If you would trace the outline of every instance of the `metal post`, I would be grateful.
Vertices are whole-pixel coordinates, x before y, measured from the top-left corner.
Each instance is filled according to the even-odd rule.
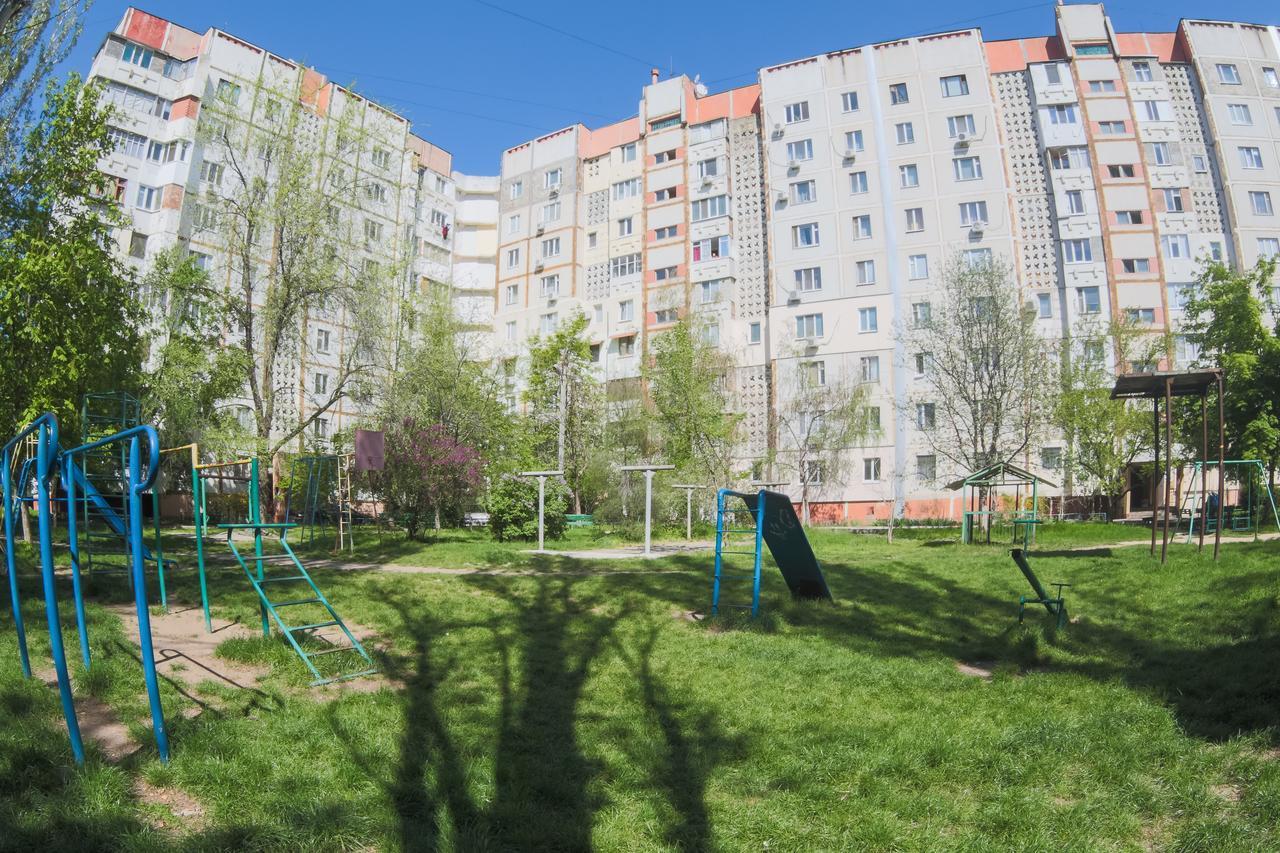
[[[691,505],[692,489],[686,489],[686,539],[687,541],[691,540]]]
[[[545,495],[545,475],[538,477],[538,552],[544,551],[544,517]]]
[[[651,513],[652,491],[652,483],[654,472],[651,468],[644,471],[645,477],[645,530],[644,553],[647,557],[651,552]]]
[[[1151,524],[1151,534],[1150,555],[1155,557],[1156,527],[1156,514],[1159,500],[1158,489],[1160,442],[1159,399],[1153,396],[1153,423],[1154,427],[1153,440],[1153,464],[1151,476],[1150,493],[1152,507]]]
[[[1161,563],[1166,561],[1169,536],[1170,511],[1172,482],[1172,470],[1171,466],[1172,450],[1171,425],[1172,421],[1172,377],[1165,379],[1165,443],[1166,447],[1165,462],[1164,512],[1161,553]]]
[[[11,460],[11,448],[6,448],[3,457],[3,469],[0,473],[3,488],[5,548],[6,566],[23,676],[30,679],[31,672],[25,632],[22,616],[16,568],[15,551],[15,512],[13,498]],[[19,500],[17,512],[25,512]]]
[[[261,515],[259,487],[259,461],[256,455],[250,460],[250,478],[248,508],[250,524],[261,525]],[[262,540],[262,530],[261,526],[254,526],[254,547],[257,578],[260,583],[265,577],[264,571]],[[267,608],[261,600],[259,606],[263,636],[267,637],[271,633]],[[228,536],[232,535],[233,531],[228,530]]]
[[[68,542],[72,573],[73,596],[75,601],[77,625],[84,667],[89,670],[91,664],[91,658],[83,600],[80,566],[80,556],[75,511],[76,491],[74,461],[71,457],[64,457],[63,469],[68,510],[67,514]]]
[[[140,437],[136,434],[129,440],[128,498],[130,510],[129,536],[132,547],[132,570],[134,578],[135,608],[138,621],[140,649],[155,738],[161,760],[167,763],[169,756],[169,747],[159,692],[144,576],[144,565],[142,549],[142,518]],[[152,448],[152,460],[158,464],[158,448]],[[154,432],[150,438],[155,440]]]
[[[198,447],[193,444],[191,450],[193,521],[195,531],[197,563],[203,612],[207,631],[212,633],[211,620],[204,555],[203,542],[205,531],[205,514],[203,481],[199,468]]]
[[[1202,392],[1202,452],[1199,470],[1201,477],[1201,496],[1199,512],[1207,515],[1207,472],[1208,450],[1207,390],[1206,387]],[[1205,533],[1205,519],[1202,517],[1199,532],[1198,551],[1203,552]],[[1195,516],[1193,513],[1193,524]]]
[[[766,500],[765,496],[766,490],[762,488],[758,491],[755,518],[756,529],[755,534],[754,573],[753,582],[753,596],[751,614],[753,619],[758,617],[762,567],[763,534]]]
[[[1225,484],[1225,426],[1224,381],[1222,371],[1218,370],[1216,377],[1216,384],[1218,400],[1219,427],[1218,432],[1218,514],[1214,540],[1214,552],[1213,557],[1216,562],[1219,554],[1224,511],[1224,504],[1223,495]]]
[[[164,571],[164,561],[161,530],[158,478],[152,489],[152,499],[153,527],[156,546],[155,551],[160,599],[162,608],[167,614],[168,610],[166,585]]]

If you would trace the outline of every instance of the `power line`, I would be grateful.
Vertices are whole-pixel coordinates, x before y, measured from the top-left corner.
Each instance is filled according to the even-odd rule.
[[[484,0],[473,0],[475,3],[555,33],[652,68],[661,67],[661,63],[652,62],[627,53],[607,45],[559,28],[555,26]]]

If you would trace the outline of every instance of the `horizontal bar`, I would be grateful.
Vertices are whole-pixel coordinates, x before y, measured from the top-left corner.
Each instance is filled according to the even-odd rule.
[[[272,608],[279,609],[284,607],[308,604],[316,604],[323,603],[321,599],[312,597],[314,598],[291,600],[279,603],[271,602]]]
[[[359,672],[342,675],[311,682],[311,686],[320,686],[340,681],[352,679],[367,675],[375,674],[379,671],[373,667]]]
[[[188,450],[197,446],[195,443],[191,443],[183,445],[169,448],[163,448],[158,452],[161,454],[165,454],[184,450]]]
[[[221,529],[285,529],[298,527],[299,523],[221,523],[216,526]]]
[[[287,628],[286,631],[290,633],[334,626],[341,624],[337,621],[328,621],[330,622],[325,622]]]
[[[279,582],[284,582],[298,580],[303,580],[307,579],[307,575],[294,575],[296,576],[275,577],[271,577],[258,580],[259,585],[260,584]]]
[[[253,460],[248,458],[226,462],[216,463],[205,463],[194,466],[198,471],[212,469],[237,466],[241,465],[250,464]]]
[[[313,658],[343,652],[359,652],[360,650],[354,646],[347,646],[334,648],[313,652],[305,652],[308,658]]]

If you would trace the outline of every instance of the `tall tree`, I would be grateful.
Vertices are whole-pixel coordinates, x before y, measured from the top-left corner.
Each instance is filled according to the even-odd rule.
[[[400,332],[399,293],[407,259],[389,265],[361,258],[351,247],[398,237],[363,231],[363,241],[352,232],[350,207],[370,197],[374,182],[356,166],[360,158],[379,142],[361,127],[349,100],[334,95],[323,114],[303,97],[300,80],[274,87],[261,79],[247,89],[228,83],[202,107],[200,132],[206,143],[205,156],[220,177],[195,209],[195,226],[221,243],[227,276],[205,293],[218,322],[244,354],[242,381],[261,455],[271,459],[346,397],[367,398],[379,377],[379,365],[390,366]],[[297,364],[323,350],[307,332],[311,317],[324,318],[336,337],[324,348],[338,354],[325,390],[318,392],[308,412],[295,404],[304,391]],[[262,496],[269,506],[273,503],[275,477],[269,473]],[[250,109],[258,120],[246,120]]]
[[[707,340],[703,328],[692,318],[683,318],[673,327],[656,336],[651,346],[652,358],[642,373],[648,382],[651,401],[666,460],[687,474],[721,486],[732,483],[732,456],[742,415],[731,411],[725,384],[734,364],[730,355]]]
[[[523,400],[528,405],[535,437],[535,450],[540,460],[556,460],[556,465],[563,470],[566,483],[570,491],[575,513],[582,513],[584,480],[594,451],[599,446],[604,424],[601,387],[592,367],[590,344],[585,335],[588,322],[586,315],[579,312],[548,335],[536,338],[530,344],[528,374]]]
[[[34,99],[44,86],[55,66],[67,56],[83,29],[84,15],[92,4],[92,0],[0,0],[0,162],[11,162],[26,135],[26,128]]]
[[[46,409],[57,413],[70,435],[76,435],[76,415],[82,394],[110,389],[134,390],[142,357],[137,322],[140,313],[130,272],[113,253],[113,229],[123,221],[114,201],[104,193],[98,160],[110,146],[106,125],[109,109],[99,104],[99,91],[72,74],[62,85],[49,85],[40,120],[31,127],[15,160],[0,164],[0,335],[0,416],[4,435]]]
[[[1237,271],[1222,263],[1208,264],[1185,304],[1183,332],[1189,342],[1199,350],[1198,363],[1202,366],[1220,366],[1224,371],[1227,392],[1225,396],[1225,450],[1227,459],[1262,459],[1274,489],[1276,469],[1280,464],[1280,302],[1276,295],[1277,260],[1262,259],[1253,269]],[[1199,411],[1194,416],[1181,419],[1189,430],[1183,437],[1185,447],[1199,448]],[[1217,442],[1217,423],[1210,423],[1210,442]]]
[[[970,472],[1013,459],[1025,452],[1044,425],[1053,379],[1046,346],[1036,330],[1034,312],[1024,309],[1009,266],[993,259],[970,263],[957,255],[949,261],[925,316],[915,316],[909,326],[901,330],[910,358],[919,359],[924,371],[917,384],[920,390],[910,398],[913,411],[899,414],[910,418],[918,405],[933,405],[935,427],[920,432],[935,453]]]

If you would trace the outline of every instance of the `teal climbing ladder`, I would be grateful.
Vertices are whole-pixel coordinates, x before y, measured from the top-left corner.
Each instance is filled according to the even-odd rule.
[[[712,603],[711,614],[717,616],[721,607],[749,610],[753,619],[758,616],[762,562],[762,545],[764,501],[757,501],[754,508],[750,506],[732,507],[726,506],[726,497],[735,494],[723,489],[717,493],[717,516]],[[738,582],[751,580],[751,603],[721,603],[721,595],[726,581]],[[734,556],[752,556],[753,568],[750,573],[726,572],[725,557]],[[732,538],[746,534],[752,536],[753,546],[749,551],[742,547],[742,543]],[[752,526],[746,528],[739,519],[744,516]]]
[[[313,674],[312,687],[376,673],[371,656],[346,625],[311,577],[287,542],[287,531],[299,525],[291,523],[268,523],[250,522],[217,525],[227,531],[227,544],[259,597],[263,635],[269,636],[271,620]],[[328,675],[322,674],[315,662],[319,658],[344,652],[357,654],[365,666],[356,671]],[[308,648],[303,642],[316,637],[316,632],[335,627],[341,631],[350,645],[332,645],[317,650]],[[242,555],[234,540],[236,530],[252,530],[254,534],[254,554]],[[278,531],[282,553],[264,555],[262,547],[263,531]],[[290,624],[281,613],[294,608],[306,608],[313,614],[325,614],[297,624]],[[284,599],[273,599],[268,593],[277,587],[299,591]],[[269,576],[264,568],[269,565],[283,565],[290,574]]]

